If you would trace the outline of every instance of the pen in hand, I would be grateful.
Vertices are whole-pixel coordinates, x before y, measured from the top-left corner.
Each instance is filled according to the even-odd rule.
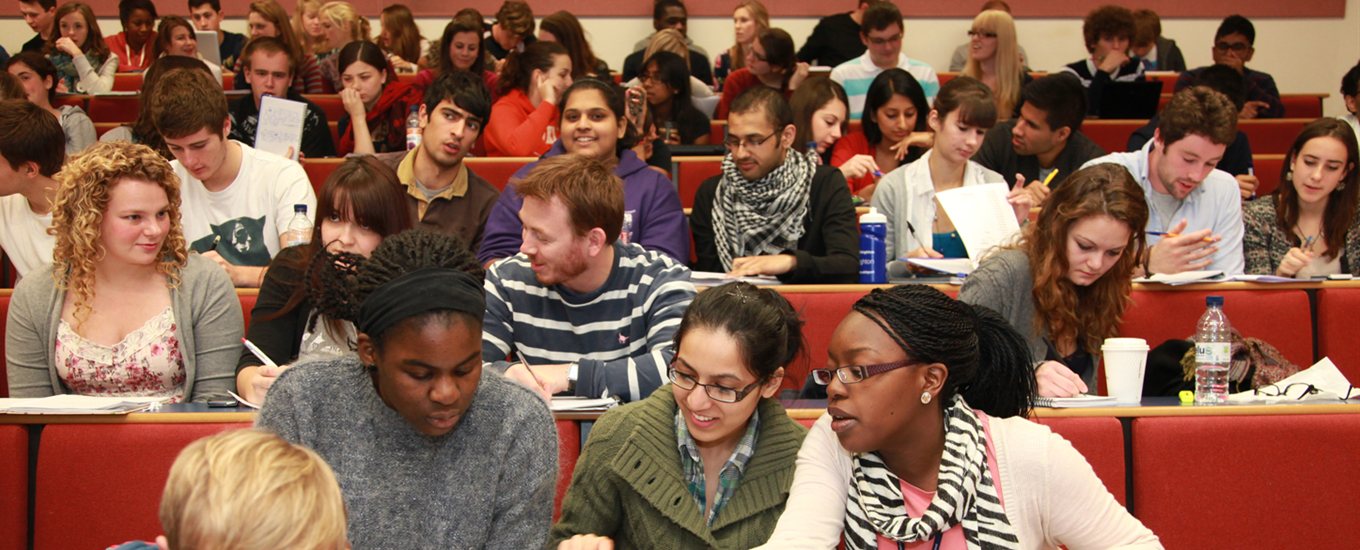
[[[542,389],[546,389],[542,381],[533,370],[531,364],[528,362],[520,351],[516,350],[516,357],[534,379],[535,383]]]

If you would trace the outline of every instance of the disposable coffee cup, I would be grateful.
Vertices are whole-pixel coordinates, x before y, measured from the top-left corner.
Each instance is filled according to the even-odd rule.
[[[1146,362],[1149,349],[1146,340],[1139,338],[1108,338],[1102,343],[1103,363],[1108,393],[1119,404],[1136,404],[1141,401]]]

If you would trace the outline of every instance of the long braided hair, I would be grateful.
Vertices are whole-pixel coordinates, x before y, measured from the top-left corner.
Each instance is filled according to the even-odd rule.
[[[1029,349],[1023,337],[1003,318],[991,309],[954,300],[938,290],[926,285],[901,285],[886,290],[876,289],[856,302],[852,308],[872,320],[914,359],[944,365],[949,372],[939,397],[942,404],[957,393],[973,408],[997,417],[1023,416],[1031,409],[1036,386]]]
[[[473,253],[469,251],[463,240],[454,236],[417,228],[401,233],[383,240],[358,270],[353,287],[352,302],[356,308],[382,286],[407,274],[424,268],[435,267],[447,268],[466,272],[480,279],[484,276],[484,271]],[[418,319],[423,321],[432,315],[445,315],[453,313],[436,311],[429,314],[408,319],[402,323]],[[382,349],[383,334],[369,334],[377,348]],[[482,321],[479,315],[476,321]]]

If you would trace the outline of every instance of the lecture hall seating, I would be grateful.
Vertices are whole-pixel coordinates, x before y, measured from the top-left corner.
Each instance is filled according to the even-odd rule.
[[[1317,291],[1317,302],[1316,317],[1318,336],[1318,357],[1329,357],[1347,379],[1353,384],[1360,385],[1360,348],[1356,341],[1356,315],[1360,310],[1360,288],[1325,288]]]
[[[28,430],[22,425],[0,425],[0,504],[0,546],[0,550],[22,550],[26,549],[28,528],[29,446]]]
[[[468,157],[464,162],[471,171],[491,184],[499,190],[503,190],[514,174],[524,166],[537,160],[535,157]],[[306,172],[315,192],[319,193],[326,179],[345,160],[341,158],[324,158],[322,159],[302,159],[301,164]]]
[[[1117,418],[1109,417],[1092,417],[1090,418],[1035,418],[1036,421],[1047,426],[1059,435],[1071,442],[1075,449],[1084,456],[1096,474],[1119,503],[1127,506],[1126,495],[1126,483],[1125,450],[1122,426]]]
[[[1258,338],[1275,346],[1287,359],[1305,369],[1313,363],[1313,332],[1310,299],[1304,290],[1151,290],[1145,289],[1133,291],[1133,303],[1125,313],[1119,332],[1121,336],[1144,338],[1152,348],[1169,339],[1187,339],[1193,336],[1198,320],[1205,310],[1205,297],[1211,295],[1224,296],[1224,310],[1232,326],[1244,336]]]

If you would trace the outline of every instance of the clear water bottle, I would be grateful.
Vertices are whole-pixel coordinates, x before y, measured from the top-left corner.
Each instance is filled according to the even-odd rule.
[[[633,225],[633,210],[629,210],[624,212],[623,222],[618,240],[621,244],[629,244],[631,241],[631,236]]]
[[[282,248],[286,248],[299,245],[304,245],[310,243],[313,231],[313,224],[306,213],[308,208],[306,204],[294,204],[294,214],[280,238]]]
[[[1229,322],[1222,308],[1224,300],[1222,296],[1207,296],[1206,301],[1206,310],[1198,322],[1195,339],[1196,368],[1195,375],[1195,401],[1197,405],[1218,405],[1226,402],[1228,386],[1228,372],[1231,360],[1231,330]]]
[[[421,132],[419,114],[419,105],[412,105],[405,123],[406,127],[406,150],[413,150],[421,144],[422,137]]]
[[[865,284],[885,284],[888,280],[887,274],[886,225],[887,221],[886,216],[879,212],[874,207],[870,207],[869,212],[860,217],[860,249],[859,282]]]

